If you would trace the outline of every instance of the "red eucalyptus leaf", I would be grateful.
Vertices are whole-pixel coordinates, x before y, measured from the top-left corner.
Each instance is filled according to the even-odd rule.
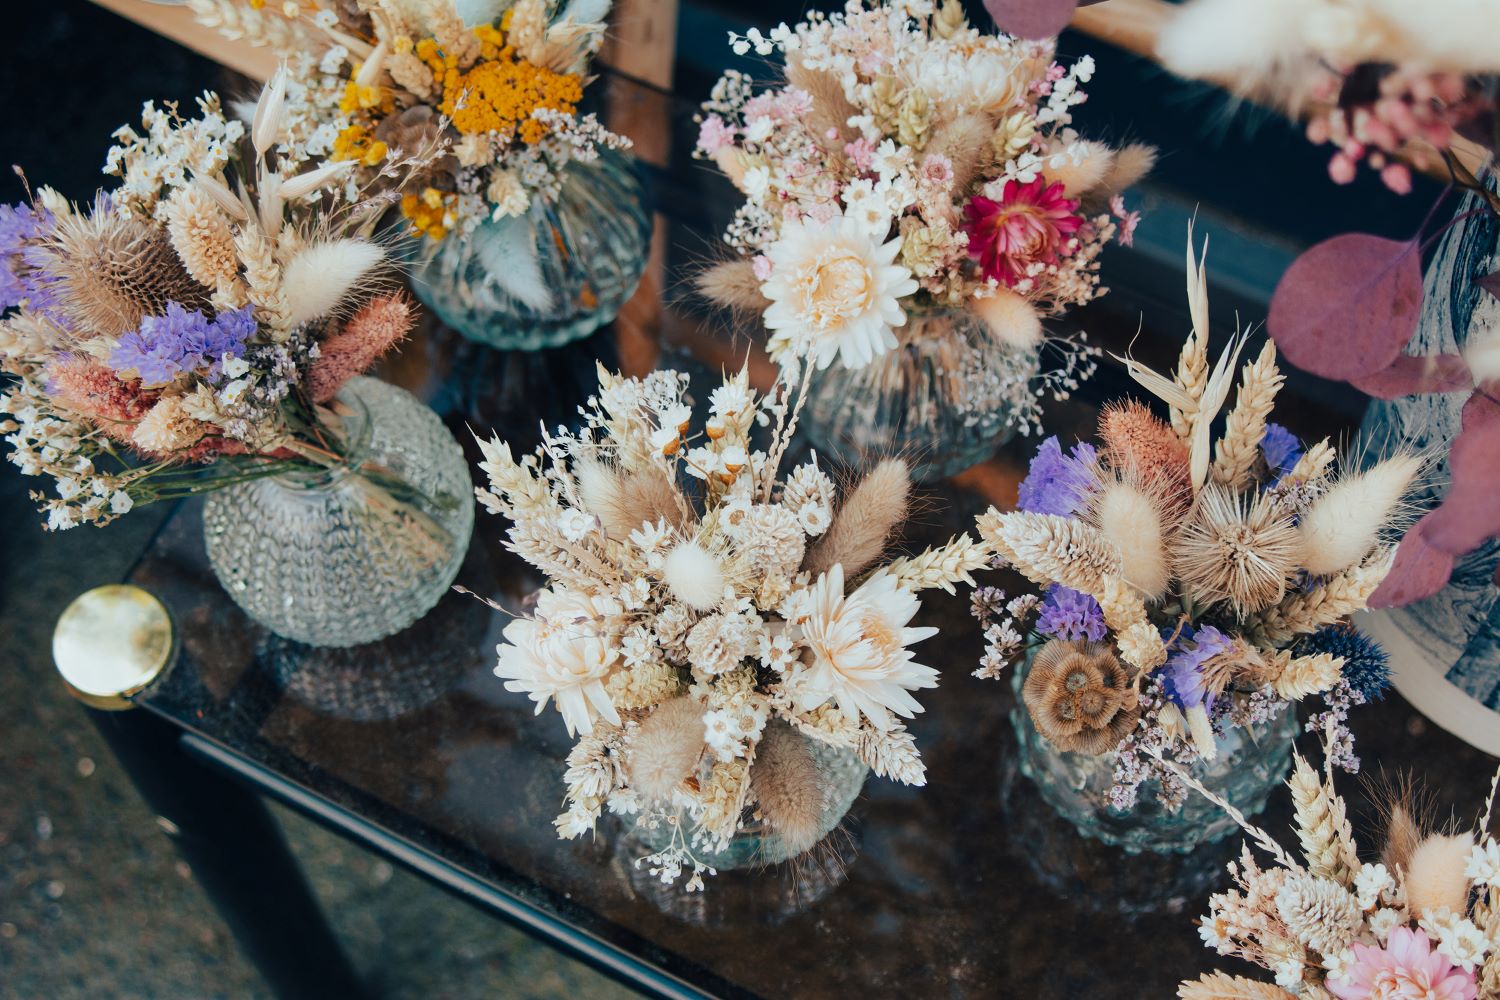
[[[1070,22],[1080,0],[984,0],[984,6],[1000,29],[1009,34],[1028,39],[1045,39],[1059,34]]]
[[[1421,254],[1415,241],[1401,242],[1367,234],[1341,235],[1317,244],[1299,256],[1285,272],[1274,293],[1268,316],[1268,330],[1287,360],[1302,369],[1327,378],[1345,381],[1378,373],[1391,366],[1416,331],[1422,300]]]
[[[1453,570],[1454,556],[1431,545],[1425,537],[1425,528],[1430,514],[1412,526],[1400,543],[1392,569],[1367,602],[1371,608],[1401,607],[1434,595],[1446,585]]]
[[[1476,279],[1476,284],[1495,297],[1500,298],[1500,271],[1497,271],[1481,278]]]
[[[1466,362],[1461,355],[1444,354],[1428,357],[1399,356],[1388,368],[1370,375],[1351,379],[1351,383],[1362,392],[1380,399],[1392,399],[1404,396],[1430,393],[1467,392],[1473,390],[1473,378]]]
[[[1441,505],[1426,516],[1425,537],[1431,545],[1456,556],[1468,552],[1489,538],[1500,534],[1500,403],[1476,392],[1464,406],[1461,430],[1450,445],[1449,458],[1451,481]]]

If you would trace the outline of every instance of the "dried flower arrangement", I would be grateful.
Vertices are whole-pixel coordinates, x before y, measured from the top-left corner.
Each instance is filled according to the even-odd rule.
[[[578,114],[590,60],[602,42],[610,0],[499,0],[467,5],[451,0],[328,2],[247,9],[240,0],[189,0],[198,20],[230,36],[262,41],[298,61],[300,112],[310,126],[303,145],[306,155],[358,164],[358,176],[377,170],[393,150],[415,149],[441,136],[451,142],[451,156],[420,177],[422,189],[406,191],[401,210],[417,229],[436,242],[452,231],[469,232],[483,221],[524,215],[533,198],[554,199],[567,163],[595,159],[601,148],[625,148],[629,141],[604,129],[593,115]]]
[[[615,813],[637,813],[642,829],[670,829],[670,845],[644,859],[652,874],[671,884],[691,867],[687,888],[698,889],[711,869],[696,854],[721,851],[743,826],[769,828],[795,855],[813,846],[826,789],[812,750],[818,742],[851,751],[876,773],[909,784],[924,784],[925,767],[902,720],[922,710],[910,692],[937,685],[937,671],[917,663],[908,647],[936,630],[911,626],[922,588],[952,589],[986,561],[982,547],[967,535],[911,558],[884,559],[888,545],[906,517],[911,483],[903,461],[885,460],[842,494],[813,457],[781,479],[779,471],[807,394],[780,381],[763,397],[751,390],[745,372],[726,378],[709,396],[706,420],[696,432],[684,374],[659,370],[640,380],[601,372],[599,392],[583,410],[584,428],[549,436],[537,454],[516,460],[500,440],[482,443],[490,487],[477,490],[482,506],[511,519],[507,546],[548,576],[533,613],[508,624],[496,673],[543,708],[550,698],[578,742],[567,761],[567,810],[555,822],[562,838],[592,830],[606,805]]]
[[[1489,831],[1499,773],[1493,779],[1482,817],[1472,830],[1456,831],[1423,814],[1422,796],[1409,785],[1384,808],[1383,842],[1376,861],[1362,861],[1344,799],[1333,788],[1331,770],[1322,775],[1299,756],[1289,783],[1295,807],[1294,822],[1301,857],[1283,849],[1273,837],[1230,809],[1249,837],[1239,862],[1228,865],[1236,886],[1212,897],[1198,930],[1205,944],[1221,955],[1235,956],[1274,972],[1275,984],[1217,972],[1179,986],[1180,1000],[1292,1000],[1295,996],[1346,1000],[1494,1000],[1500,992],[1500,845]],[[1261,869],[1251,852],[1252,843],[1271,857],[1273,866]]]
[[[1055,437],[1042,443],[1020,488],[1019,510],[980,516],[979,533],[1000,559],[1046,591],[1010,600],[989,587],[975,593],[975,611],[987,627],[987,652],[977,676],[995,678],[1022,650],[1031,631],[1042,644],[1025,681],[1024,700],[1038,731],[1062,750],[1117,754],[1110,805],[1128,810],[1143,780],[1158,779],[1166,806],[1179,805],[1186,791],[1165,760],[1213,759],[1224,730],[1266,721],[1305,697],[1321,695],[1329,707],[1311,722],[1330,735],[1338,763],[1353,770],[1358,764],[1344,719],[1350,706],[1380,695],[1387,682],[1383,652],[1342,625],[1350,614],[1361,609],[1392,563],[1394,536],[1405,516],[1403,499],[1423,464],[1418,457],[1399,453],[1360,473],[1335,473],[1335,453],[1326,440],[1305,450],[1287,430],[1269,421],[1282,378],[1271,343],[1243,369],[1235,403],[1215,444],[1214,424],[1227,399],[1244,336],[1239,334],[1209,366],[1205,272],[1194,256],[1189,235],[1188,290],[1193,327],[1172,378],[1125,360],[1133,377],[1171,409],[1169,423],[1135,400],[1114,404],[1098,420],[1102,449],[1083,442],[1065,453]]]
[[[802,23],[730,38],[737,53],[784,54],[784,84],[758,93],[749,77],[733,70],[719,80],[704,107],[696,155],[714,161],[746,196],[724,238],[734,256],[705,270],[696,283],[709,300],[762,315],[772,356],[785,367],[810,356],[821,370],[836,361],[856,369],[897,348],[913,313],[965,309],[978,317],[988,343],[971,345],[970,354],[1026,357],[1003,372],[994,363],[970,365],[972,385],[954,390],[958,405],[1013,406],[1023,431],[1038,430],[1037,384],[1062,398],[1093,370],[1093,353],[1078,340],[1045,338],[1042,320],[1101,295],[1097,255],[1112,238],[1129,245],[1138,214],[1126,210],[1120,193],[1148,170],[1155,154],[1142,145],[1116,149],[1082,138],[1069,125],[1095,67],[1086,55],[1068,69],[1054,61],[1054,44],[983,34],[968,24],[958,1],[899,0],[888,4],[849,3],[838,13],[811,12]],[[1036,354],[1045,342],[1057,351],[1058,365],[1037,375]]]
[[[30,205],[0,206],[0,305],[11,311],[0,324],[0,369],[16,378],[15,387],[0,397],[11,460],[26,474],[51,476],[56,496],[34,493],[52,529],[110,521],[141,503],[193,494],[297,468],[326,467],[341,462],[339,389],[405,335],[412,317],[388,249],[368,235],[392,197],[341,185],[350,168],[342,163],[299,172],[298,165],[271,154],[285,128],[287,76],[281,71],[262,91],[249,127],[225,115],[213,93],[199,99],[200,117],[184,121],[173,106],[144,106],[144,135],[123,126],[104,168],[123,182],[89,206],[74,206],[44,186]],[[389,180],[423,168],[437,153],[430,147],[384,163],[378,178]]]

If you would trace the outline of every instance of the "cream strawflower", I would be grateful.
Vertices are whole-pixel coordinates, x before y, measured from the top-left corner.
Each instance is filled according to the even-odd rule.
[[[917,291],[919,285],[907,268],[894,262],[902,246],[899,237],[883,244],[856,219],[840,215],[823,224],[810,219],[784,223],[779,239],[765,251],[773,270],[760,289],[772,303],[764,312],[765,327],[774,332],[768,345],[773,357],[809,355],[822,370],[838,356],[846,367],[862,367],[898,345],[892,329],[904,325],[907,318],[898,300]]]
[[[535,618],[516,618],[502,632],[507,642],[498,646],[499,661],[494,674],[506,679],[506,690],[527,693],[537,704],[536,715],[541,713],[549,699],[554,699],[570,734],[591,735],[595,717],[619,725],[621,721],[605,690],[604,682],[619,660],[619,651],[598,626],[598,620],[618,610],[612,601],[593,601],[580,595],[544,590],[539,593]]]
[[[796,697],[802,710],[813,710],[832,699],[846,718],[855,719],[861,714],[882,729],[892,726],[891,712],[906,718],[924,710],[908,691],[936,687],[938,672],[915,662],[907,646],[938,633],[935,627],[906,627],[920,606],[919,598],[899,585],[894,578],[880,572],[845,597],[843,566],[836,564],[812,585],[798,609],[804,645],[813,652],[812,664],[795,679]]]

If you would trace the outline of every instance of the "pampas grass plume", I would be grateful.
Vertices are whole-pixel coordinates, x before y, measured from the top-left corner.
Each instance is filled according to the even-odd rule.
[[[1117,480],[1105,485],[1094,501],[1092,515],[1102,534],[1119,549],[1121,556],[1120,575],[1149,601],[1161,599],[1171,581],[1171,571],[1167,554],[1163,511],[1161,501],[1138,486],[1125,481]]]
[[[705,746],[704,710],[701,704],[689,696],[681,696],[661,704],[640,725],[631,739],[629,758],[629,778],[632,788],[648,800],[669,800],[675,790],[697,767]]]
[[[1398,453],[1363,472],[1344,477],[1319,497],[1301,518],[1298,527],[1302,548],[1301,565],[1312,575],[1325,576],[1341,572],[1362,561],[1380,541],[1382,535],[1403,510],[1403,499],[1425,463],[1418,455]]]
[[[1473,845],[1469,834],[1431,834],[1422,840],[1411,854],[1403,881],[1408,909],[1413,914],[1420,915],[1431,909],[1445,908],[1455,913],[1466,912],[1470,882],[1465,873],[1467,859]]]
[[[687,541],[675,547],[666,557],[663,567],[665,581],[675,597],[694,610],[702,612],[710,610],[719,604],[722,599],[726,583],[724,572],[718,561],[696,541]]]
[[[809,748],[808,739],[779,718],[767,725],[750,771],[751,791],[759,805],[761,814],[788,849],[790,856],[802,854],[816,844],[821,834],[824,793],[822,776]]]
[[[1022,350],[1033,348],[1043,340],[1043,327],[1037,311],[1025,298],[1005,288],[998,288],[993,295],[974,300],[972,309],[991,329],[1002,342]]]
[[[282,276],[282,291],[290,305],[289,323],[294,327],[332,312],[360,282],[386,260],[385,249],[372,242],[355,239],[341,239],[310,245],[299,253],[285,266]]]
[[[845,499],[828,530],[808,555],[803,568],[815,576],[841,564],[847,579],[851,579],[874,562],[884,551],[889,535],[907,514],[911,484],[908,466],[904,460],[892,458],[880,461]]]

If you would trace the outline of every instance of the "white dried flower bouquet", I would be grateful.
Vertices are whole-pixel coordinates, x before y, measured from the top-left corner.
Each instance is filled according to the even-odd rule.
[[[578,743],[567,761],[567,809],[555,823],[563,839],[592,830],[606,805],[653,830],[670,829],[670,844],[644,859],[665,883],[690,871],[686,887],[697,890],[712,868],[698,857],[721,851],[747,824],[774,834],[792,856],[812,847],[825,832],[819,821],[829,789],[815,740],[853,753],[878,774],[912,785],[924,784],[924,766],[902,721],[923,709],[910,692],[937,685],[937,671],[916,661],[909,647],[937,630],[911,626],[922,588],[952,589],[985,561],[979,545],[966,535],[912,559],[881,561],[908,508],[910,481],[903,461],[882,461],[841,496],[815,457],[778,477],[805,394],[780,381],[763,397],[749,387],[746,372],[727,377],[709,396],[706,421],[696,427],[685,374],[661,370],[639,380],[601,371],[599,392],[582,410],[584,427],[547,437],[537,453],[517,460],[499,439],[482,444],[490,487],[477,490],[482,506],[511,518],[507,546],[549,577],[532,613],[507,626],[496,673],[542,708],[552,699]]]

